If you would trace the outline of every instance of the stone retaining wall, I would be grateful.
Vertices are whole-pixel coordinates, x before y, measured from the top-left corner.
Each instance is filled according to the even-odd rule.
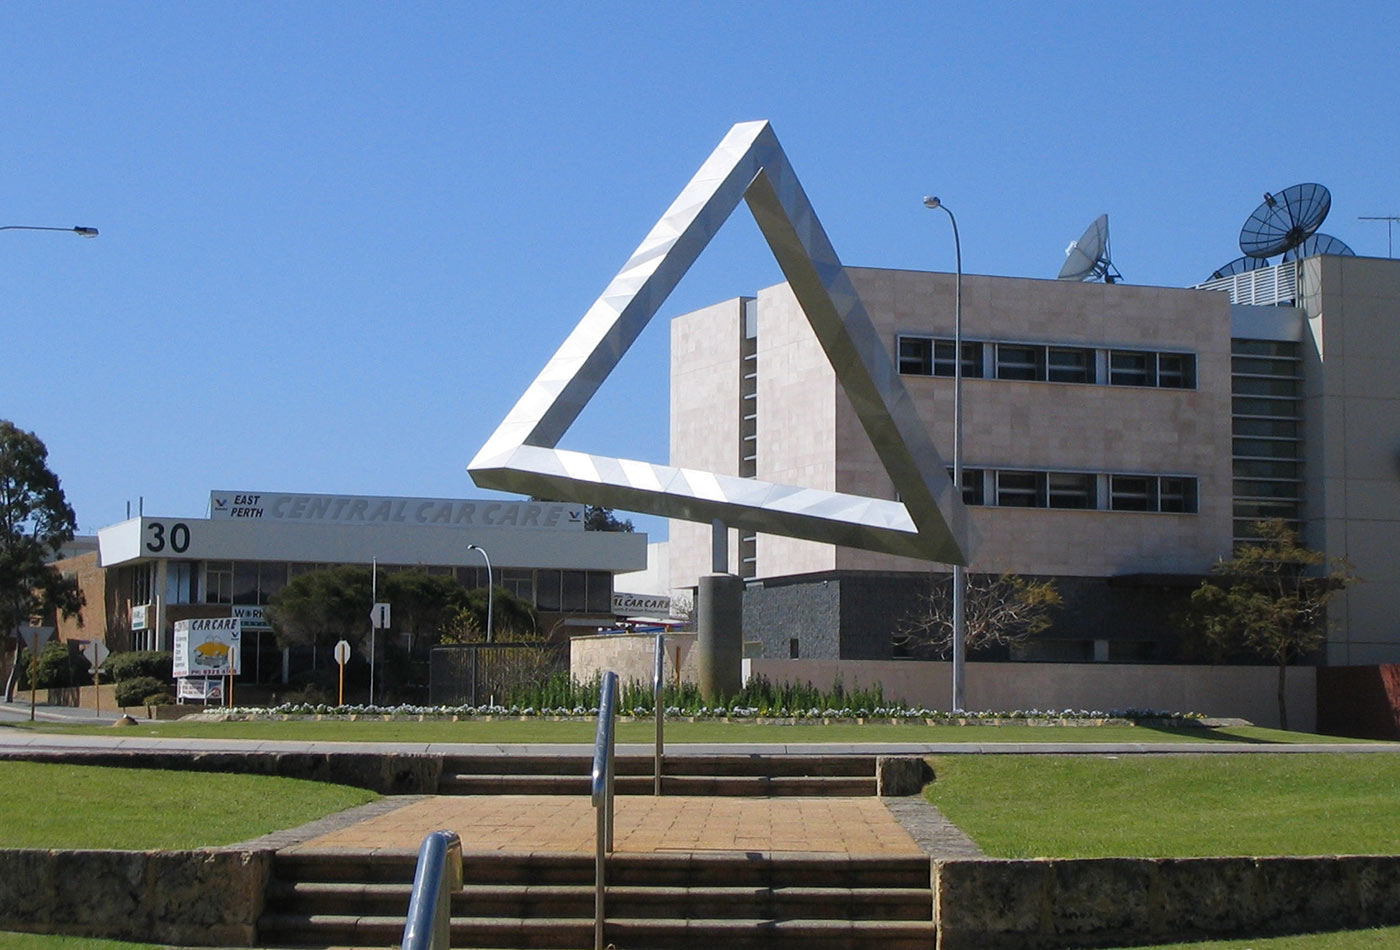
[[[1353,929],[1400,923],[1400,856],[1297,857],[1150,859],[957,859],[933,861],[934,917],[939,933],[938,950],[1033,950],[1232,937],[1255,937],[1281,933]]]
[[[98,751],[73,749],[57,750],[34,750],[17,747],[0,750],[0,760],[57,761],[78,765],[271,775],[348,785],[390,795],[437,793],[442,770],[442,758],[434,755],[385,753],[213,752],[130,750]]]
[[[254,946],[271,870],[273,852],[230,850],[129,852],[125,851],[12,849],[0,851],[0,929],[191,946]]]

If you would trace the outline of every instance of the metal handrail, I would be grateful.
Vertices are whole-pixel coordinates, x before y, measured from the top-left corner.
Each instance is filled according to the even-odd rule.
[[[655,665],[653,685],[655,716],[654,783],[654,796],[662,796],[662,776],[664,752],[664,715],[663,692],[664,682],[665,636],[664,632],[657,632],[655,647]]]
[[[595,950],[603,950],[603,932],[605,913],[605,854],[613,850],[613,828],[615,787],[615,724],[617,693],[617,674],[609,670],[602,677],[597,730],[595,740],[591,780],[591,795],[597,822],[595,858]]]
[[[450,950],[451,895],[462,888],[462,863],[460,838],[456,833],[448,831],[434,831],[425,838],[420,849],[401,946],[401,950]]]

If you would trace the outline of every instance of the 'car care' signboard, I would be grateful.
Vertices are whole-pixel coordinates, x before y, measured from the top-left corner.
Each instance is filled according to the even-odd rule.
[[[174,645],[173,672],[176,677],[236,676],[240,672],[241,646],[241,620],[236,617],[176,621],[174,625]]]

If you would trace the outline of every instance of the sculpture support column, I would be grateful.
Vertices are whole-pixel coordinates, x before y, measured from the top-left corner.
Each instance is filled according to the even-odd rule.
[[[742,601],[744,585],[742,579],[732,574],[709,574],[700,576],[696,608],[697,628],[698,674],[701,693],[707,703],[717,700],[720,696],[734,697],[742,687]]]

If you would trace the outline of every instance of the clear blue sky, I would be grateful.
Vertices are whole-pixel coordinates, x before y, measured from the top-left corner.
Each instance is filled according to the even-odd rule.
[[[936,192],[958,216],[967,272],[1051,278],[1067,246],[1098,213],[1110,214],[1115,262],[1128,282],[1187,286],[1237,255],[1238,229],[1266,190],[1319,180],[1334,193],[1327,230],[1363,254],[1386,255],[1386,227],[1357,216],[1400,214],[1399,6],[1392,3],[706,3],[67,2],[6,4],[0,40],[4,148],[0,152],[0,224],[98,226],[102,237],[0,232],[0,311],[4,323],[0,415],[42,437],[85,533],[119,520],[143,496],[147,514],[201,516],[211,489],[474,497],[466,462],[733,122],[769,118],[846,264],[952,270],[947,219],[920,206],[923,194]],[[665,461],[668,316],[778,282],[778,272],[742,207],[566,438],[565,447]]]

